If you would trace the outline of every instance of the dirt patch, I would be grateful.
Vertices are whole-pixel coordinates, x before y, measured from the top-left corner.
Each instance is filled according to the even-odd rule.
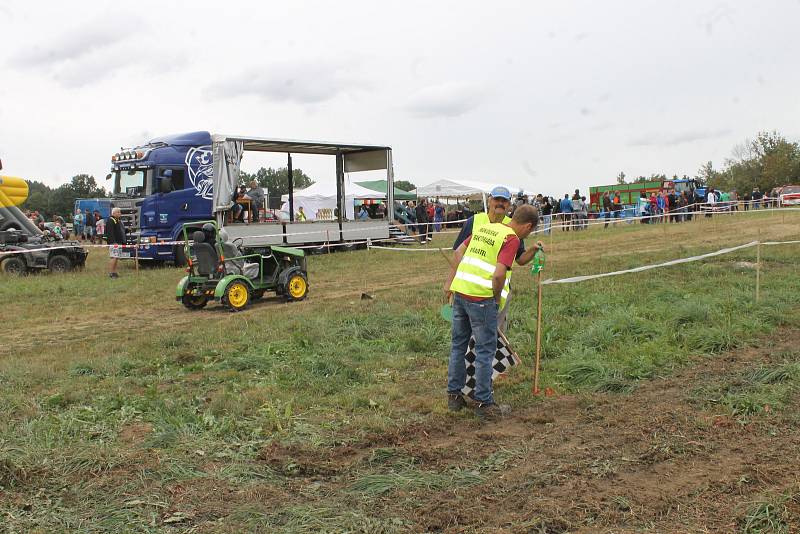
[[[797,485],[795,469],[800,463],[800,436],[793,420],[768,413],[747,423],[715,411],[690,396],[694,389],[710,380],[720,380],[769,361],[771,356],[794,348],[795,332],[784,331],[767,347],[747,349],[714,358],[703,358],[671,377],[643,384],[629,396],[600,395],[556,397],[518,411],[503,422],[482,425],[467,417],[442,417],[435,424],[409,426],[389,433],[370,435],[339,451],[274,446],[263,453],[263,459],[284,469],[288,460],[311,467],[302,473],[313,476],[330,492],[339,493],[351,480],[347,478],[349,468],[372,457],[377,449],[388,447],[413,460],[417,469],[441,472],[472,467],[483,469],[484,483],[419,492],[398,490],[389,498],[376,500],[370,514],[377,517],[403,517],[421,531],[446,532],[477,531],[490,526],[499,531],[564,532],[587,531],[635,532],[646,528],[661,532],[707,531],[726,532],[737,530],[751,505],[765,496],[779,496]],[[507,452],[497,466],[485,464]]]
[[[133,446],[142,444],[152,432],[153,428],[151,424],[147,423],[135,423],[124,426],[119,433],[119,440],[126,445]]]

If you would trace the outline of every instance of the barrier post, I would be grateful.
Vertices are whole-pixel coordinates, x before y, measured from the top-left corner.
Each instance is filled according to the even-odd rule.
[[[137,243],[134,247],[135,270],[138,276],[139,270],[139,260],[138,262],[139,256],[139,244]]]
[[[544,252],[540,246],[535,254],[532,268],[532,272],[537,274],[537,319],[536,342],[536,350],[533,380],[533,394],[538,395],[540,391],[538,386],[539,380],[539,375],[541,351],[542,315],[542,292],[541,275],[545,262]]]
[[[757,305],[760,300],[760,286],[761,256],[761,230],[759,227],[759,235],[757,247],[756,270],[756,289],[755,298]]]

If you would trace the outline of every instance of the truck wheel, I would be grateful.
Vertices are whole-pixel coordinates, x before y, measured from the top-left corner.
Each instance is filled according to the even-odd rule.
[[[27,270],[27,267],[24,260],[19,257],[12,257],[6,258],[2,263],[2,271],[9,275],[20,276],[26,274]]]
[[[308,285],[306,276],[301,272],[295,272],[288,279],[283,293],[288,301],[300,301],[306,298],[308,291]]]
[[[173,264],[177,267],[185,267],[187,264],[187,259],[185,253],[184,247],[181,245],[176,245],[173,252],[174,258]]]
[[[183,295],[181,301],[184,306],[188,309],[193,310],[197,310],[201,309],[205,307],[208,301],[207,297],[203,295]]]
[[[232,312],[237,312],[242,310],[249,304],[250,298],[250,291],[248,286],[241,280],[235,280],[226,287],[222,300],[222,304]]]
[[[48,262],[48,269],[52,272],[61,273],[65,273],[71,271],[73,266],[72,262],[69,257],[59,254],[51,257]]]

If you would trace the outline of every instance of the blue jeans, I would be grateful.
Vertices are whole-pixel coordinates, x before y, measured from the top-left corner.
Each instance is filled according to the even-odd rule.
[[[497,349],[497,325],[498,305],[493,298],[477,301],[470,301],[455,292],[452,309],[452,342],[448,370],[448,393],[460,393],[466,382],[466,370],[465,357],[470,337],[475,336],[475,373],[476,385],[474,393],[475,400],[482,403],[493,403],[492,382],[492,362]]]
[[[552,215],[543,215],[543,225],[544,227],[543,232],[545,235],[549,235],[551,231],[551,225]]]

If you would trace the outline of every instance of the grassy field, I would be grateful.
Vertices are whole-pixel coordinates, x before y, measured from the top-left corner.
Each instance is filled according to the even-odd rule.
[[[510,420],[481,426],[471,413],[448,414],[444,394],[450,326],[438,316],[448,264],[439,252],[356,251],[309,258],[309,300],[291,305],[270,297],[235,315],[215,305],[190,313],[173,299],[181,269],[135,270],[125,265],[120,280],[107,279],[103,252],[93,248],[85,271],[61,276],[0,277],[4,339],[0,349],[0,503],[0,530],[15,532],[312,532],[495,531],[516,532],[629,531],[710,531],[779,532],[799,527],[800,488],[788,472],[796,469],[800,375],[798,296],[800,292],[800,245],[762,247],[761,302],[755,303],[755,247],[701,262],[575,284],[545,286],[542,386],[554,389],[554,397],[532,397],[530,380],[536,321],[533,279],[526,268],[515,269],[509,338],[525,362],[496,385],[496,396],[515,410]],[[677,225],[623,225],[547,236],[547,278],[599,273],[703,253],[756,240],[800,240],[800,211],[708,219]],[[724,459],[739,457],[748,439],[747,470]],[[436,235],[435,246],[453,243],[450,235]]]

